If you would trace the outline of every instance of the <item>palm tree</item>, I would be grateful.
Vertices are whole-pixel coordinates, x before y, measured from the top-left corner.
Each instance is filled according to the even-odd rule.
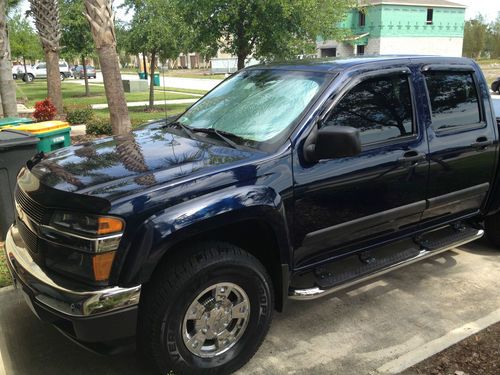
[[[47,92],[48,96],[52,101],[57,109],[58,113],[63,113],[63,105],[60,74],[59,67],[59,53],[60,47],[61,31],[58,0],[29,0],[31,7],[30,12],[33,16],[35,20],[35,25],[46,57],[47,75]]]
[[[8,117],[17,115],[16,87],[13,80],[11,58],[7,24],[7,12],[10,6],[16,5],[12,1],[4,0],[0,0],[0,115],[4,115]]]
[[[102,71],[110,115],[113,134],[124,134],[129,132],[131,128],[131,124],[121,78],[119,62],[119,57],[116,51],[116,40],[112,7],[111,0],[85,0],[86,16],[90,24]]]

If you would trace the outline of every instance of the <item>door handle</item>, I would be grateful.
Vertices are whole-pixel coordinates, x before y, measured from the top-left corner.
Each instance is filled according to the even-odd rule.
[[[405,152],[403,156],[397,160],[401,163],[404,164],[412,164],[417,163],[420,161],[426,160],[426,154],[424,153],[420,153],[416,151],[412,150]]]
[[[476,142],[472,143],[470,146],[479,150],[483,150],[487,148],[493,144],[494,143],[486,138],[488,137],[483,137],[485,136],[477,138]]]

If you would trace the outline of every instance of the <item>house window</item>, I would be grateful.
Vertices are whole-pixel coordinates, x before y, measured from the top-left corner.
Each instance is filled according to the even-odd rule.
[[[355,47],[357,47],[356,51],[356,55],[364,55],[365,47],[364,45],[358,45]]]
[[[336,48],[322,48],[321,51],[321,57],[334,57],[337,55],[336,50]]]
[[[361,11],[359,13],[359,25],[360,27],[365,26],[365,13]]]
[[[433,22],[433,10],[432,8],[428,8],[427,11],[427,19],[426,23],[428,24],[432,24]]]

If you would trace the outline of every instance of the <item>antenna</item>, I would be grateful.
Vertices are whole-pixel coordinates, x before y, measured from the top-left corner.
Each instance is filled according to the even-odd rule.
[[[162,66],[162,75],[163,87],[162,87],[164,102],[165,121],[167,124],[167,111],[166,94],[165,75],[165,68],[166,67]],[[165,61],[166,63],[168,69],[168,60]]]

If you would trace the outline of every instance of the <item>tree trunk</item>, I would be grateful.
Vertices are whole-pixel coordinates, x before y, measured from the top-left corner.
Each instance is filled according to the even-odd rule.
[[[149,107],[152,111],[154,107],[154,78],[156,59],[156,53],[154,50],[151,55],[150,70],[150,82],[149,103]]]
[[[0,0],[0,95],[3,115],[7,117],[17,116],[16,86],[12,74],[12,69],[7,24],[6,14],[7,8],[7,0]]]
[[[85,90],[85,96],[90,96],[90,92],[88,78],[87,73],[86,60],[84,55],[82,55],[81,58],[83,69],[84,74]]]
[[[63,103],[61,87],[61,79],[59,67],[59,53],[54,51],[45,51],[47,74],[47,88],[48,98],[50,98],[57,110],[58,115],[63,113]]]
[[[113,134],[127,134],[131,129],[131,124],[124,92],[120,71],[118,55],[116,51],[116,40],[114,24],[114,18],[111,0],[85,0],[86,16],[90,24],[92,33],[100,63],[110,115]]]
[[[147,53],[143,52],[143,70],[144,76],[147,80],[147,69],[146,54]]]
[[[27,73],[26,60],[24,56],[23,57],[23,64],[25,76]]]
[[[244,68],[245,66],[245,62],[247,55],[245,54],[238,54],[237,57],[238,58],[237,65],[237,69],[240,70]]]
[[[127,134],[131,129],[131,124],[121,78],[120,69],[115,45],[108,46],[107,45],[97,49],[103,77],[105,89],[111,121],[113,134]]]

